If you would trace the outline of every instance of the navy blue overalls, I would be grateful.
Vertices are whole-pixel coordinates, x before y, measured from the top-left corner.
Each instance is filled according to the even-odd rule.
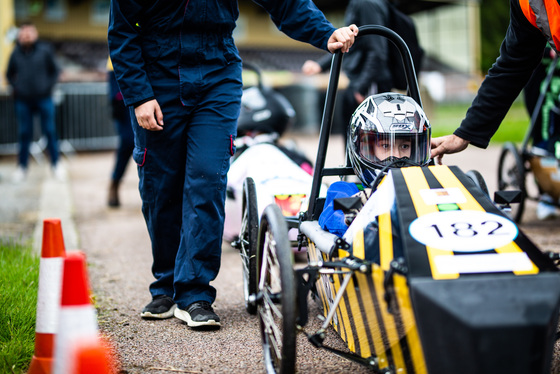
[[[217,292],[210,284],[219,272],[223,229],[226,180],[230,159],[234,152],[234,143],[242,93],[241,60],[231,35],[239,12],[236,0],[176,0],[144,1],[112,0],[109,28],[109,46],[115,72],[126,104],[132,107],[154,98],[163,110],[163,131],[148,131],[138,126],[133,111],[135,139],[134,159],[138,165],[143,212],[152,243],[154,281],[150,286],[151,296],[164,295],[172,296],[180,309],[184,309],[194,301],[214,301]],[[304,0],[255,1],[266,9],[280,29],[291,37],[326,50],[328,38],[335,30],[311,1]]]

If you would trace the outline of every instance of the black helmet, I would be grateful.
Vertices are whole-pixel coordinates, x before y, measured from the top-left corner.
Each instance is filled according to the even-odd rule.
[[[395,93],[381,93],[369,97],[360,104],[353,114],[348,131],[347,151],[353,168],[356,174],[366,186],[371,186],[380,169],[387,167],[401,167],[407,165],[427,165],[430,159],[431,128],[428,119],[420,106],[410,97]]]
[[[241,110],[238,122],[237,136],[240,137],[250,133],[277,133],[281,135],[292,125],[295,120],[295,110],[286,97],[269,87],[263,85],[261,73],[257,67],[249,63],[244,62],[244,68],[252,70],[257,74],[258,81],[257,85],[244,89],[241,101]]]

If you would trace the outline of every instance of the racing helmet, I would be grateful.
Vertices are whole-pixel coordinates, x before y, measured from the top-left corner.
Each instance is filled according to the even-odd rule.
[[[415,165],[422,166],[427,165],[430,159],[431,126],[422,108],[411,98],[405,95],[396,93],[382,93],[370,96],[360,104],[353,114],[348,128],[347,151],[351,164],[357,176],[366,186],[371,187],[372,183],[381,170],[385,168]]]

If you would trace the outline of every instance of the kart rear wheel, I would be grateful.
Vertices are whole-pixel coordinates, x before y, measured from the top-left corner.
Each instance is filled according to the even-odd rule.
[[[258,304],[258,312],[263,350],[263,359],[267,373],[295,373],[296,349],[296,319],[297,315],[296,298],[296,286],[293,265],[293,254],[291,250],[287,225],[280,209],[276,204],[270,204],[263,213],[259,229],[258,254],[258,266],[260,270],[258,277],[258,288],[260,300]]]
[[[256,314],[257,308],[256,304],[250,301],[250,296],[257,294],[257,260],[256,256],[258,236],[258,212],[256,190],[255,184],[253,179],[249,177],[244,181],[243,188],[242,214],[239,247],[242,263],[243,284],[245,304],[247,312],[251,314]]]
[[[525,206],[526,193],[525,176],[525,168],[524,163],[515,145],[510,142],[506,142],[503,147],[500,155],[498,169],[498,190],[520,190],[522,193],[521,201],[511,206],[510,216],[516,223],[520,223]]]
[[[480,172],[476,170],[469,170],[466,174],[475,184],[478,188],[480,188],[483,193],[487,196],[489,196],[489,193],[488,188],[484,179]]]

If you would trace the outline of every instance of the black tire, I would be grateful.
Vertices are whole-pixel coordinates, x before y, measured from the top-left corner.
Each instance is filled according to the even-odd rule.
[[[486,196],[490,197],[488,188],[486,183],[481,173],[476,170],[469,170],[466,174],[474,183]]]
[[[295,372],[296,352],[296,320],[297,316],[296,297],[296,286],[293,265],[293,255],[290,245],[287,225],[280,209],[277,205],[271,204],[265,208],[260,221],[258,247],[258,264],[260,271],[258,275],[258,290],[261,298],[258,304],[258,312],[263,350],[263,359],[267,373],[279,373],[283,374]]]
[[[257,308],[256,304],[250,301],[250,296],[257,294],[257,253],[258,229],[259,225],[258,220],[258,213],[256,189],[254,180],[249,177],[244,181],[243,188],[242,214],[239,247],[242,263],[242,269],[244,293],[245,304],[247,312],[251,314],[256,314]]]
[[[515,145],[510,142],[506,142],[503,147],[500,155],[498,169],[498,190],[520,190],[522,194],[521,201],[511,205],[511,209],[510,216],[516,223],[520,223],[525,206],[526,193],[525,176],[526,172],[524,163]]]

